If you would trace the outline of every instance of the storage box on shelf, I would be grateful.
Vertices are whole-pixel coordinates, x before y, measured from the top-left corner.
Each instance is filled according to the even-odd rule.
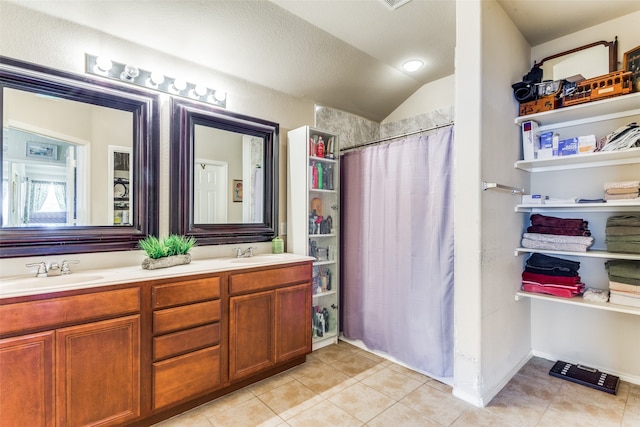
[[[316,257],[313,268],[312,331],[314,349],[336,342],[339,331],[338,319],[339,291],[339,215],[338,211],[339,199],[339,143],[337,135],[309,127],[302,127],[288,132],[288,215],[287,246],[288,252]]]
[[[617,126],[612,124],[623,119],[631,122],[640,120],[640,92],[606,99],[515,118],[515,124],[519,126],[524,122],[533,120],[539,124],[538,132],[555,131],[574,127],[579,130],[581,126],[599,126],[601,137],[614,130]],[[612,182],[620,179],[619,170],[627,165],[640,165],[640,147],[621,151],[590,153],[544,159],[522,160],[515,162],[515,167],[532,174],[532,187],[538,178],[547,173],[566,173],[569,178],[580,169],[591,168],[595,170],[600,167]],[[582,216],[595,222],[603,223],[603,218],[612,215],[640,213],[640,201],[609,201],[605,203],[528,204],[516,205],[515,212],[540,213],[555,216]],[[584,263],[601,262],[615,259],[640,260],[640,254],[613,253],[600,249],[589,250],[585,252],[570,252],[520,248],[516,248],[515,254],[541,253],[558,257],[577,257]],[[515,300],[525,297],[630,314],[640,315],[640,308],[613,304],[587,301],[581,297],[563,298],[540,294],[518,291]],[[590,287],[607,289],[608,283],[595,283],[587,277]],[[638,171],[634,179],[640,179],[640,167],[636,167]]]

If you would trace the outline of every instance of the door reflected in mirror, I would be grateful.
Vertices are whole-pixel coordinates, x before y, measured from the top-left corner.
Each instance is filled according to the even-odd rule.
[[[195,157],[194,174],[194,189],[193,204],[195,224],[263,223],[264,201],[263,195],[264,185],[264,140],[259,137],[233,132],[207,126],[195,125],[194,130],[194,153]]]
[[[133,173],[133,162],[129,161],[133,146],[133,113],[106,107],[23,91],[5,87],[2,94],[3,142],[2,173],[3,178],[2,205],[2,227],[48,227],[130,225],[131,211],[129,186]]]
[[[172,97],[170,168],[171,180],[169,233],[195,237],[199,246],[208,245],[270,241],[277,235],[278,199],[278,165],[279,125],[274,122],[230,112],[203,104]]]

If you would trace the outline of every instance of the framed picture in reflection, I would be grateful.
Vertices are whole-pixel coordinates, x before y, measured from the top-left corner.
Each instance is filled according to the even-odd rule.
[[[243,181],[241,180],[235,180],[235,179],[231,182],[233,182],[233,202],[242,202],[243,200]]]
[[[28,141],[26,144],[26,157],[43,159],[50,160],[57,160],[57,154],[58,146],[54,144],[45,143],[37,142],[32,142]]]

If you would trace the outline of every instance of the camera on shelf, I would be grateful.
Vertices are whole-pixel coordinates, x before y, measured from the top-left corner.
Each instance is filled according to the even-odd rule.
[[[521,82],[516,83],[511,86],[514,91],[514,97],[518,102],[523,103],[535,100],[538,96],[538,89],[536,85],[542,81],[543,70],[536,63],[532,68],[523,78]]]

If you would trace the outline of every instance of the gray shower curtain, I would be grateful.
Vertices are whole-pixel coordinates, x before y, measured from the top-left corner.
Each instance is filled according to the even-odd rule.
[[[407,137],[400,141],[347,153],[341,157],[342,262],[343,333],[346,338],[363,341],[369,349],[383,351],[410,367],[442,378],[453,377],[453,221],[452,176],[453,125],[433,133]]]

